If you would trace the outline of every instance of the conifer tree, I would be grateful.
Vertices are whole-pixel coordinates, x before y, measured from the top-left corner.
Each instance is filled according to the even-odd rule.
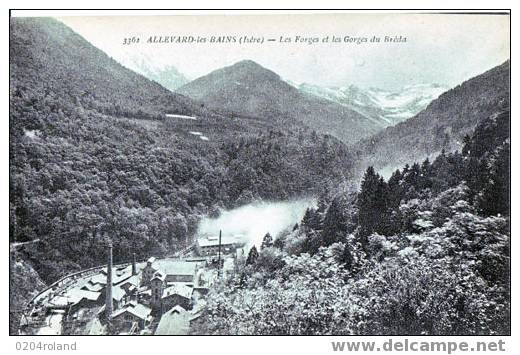
[[[273,239],[269,232],[264,237],[261,246],[261,250],[266,249],[264,248],[272,247],[273,245]]]
[[[250,250],[246,261],[246,265],[251,265],[255,264],[258,257],[259,255],[256,246],[253,246]]]
[[[373,167],[369,167],[365,173],[361,186],[361,191],[358,197],[358,217],[360,228],[360,236],[363,238],[375,232],[384,233],[381,229],[385,226],[388,213],[388,195],[387,186],[383,178],[374,171]]]
[[[347,226],[348,221],[343,207],[341,203],[340,198],[334,198],[331,203],[327,210],[323,223],[323,234],[322,232],[323,240],[323,245],[326,246],[330,245],[337,241],[343,234],[347,232],[348,227]]]

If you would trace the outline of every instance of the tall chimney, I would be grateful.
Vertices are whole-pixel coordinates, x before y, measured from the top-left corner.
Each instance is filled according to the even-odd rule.
[[[220,229],[219,233],[219,237],[218,254],[218,277],[220,277],[221,273],[221,242],[222,232]]]
[[[112,255],[112,244],[110,241],[109,244],[108,261],[107,270],[107,274],[106,293],[105,314],[108,321],[110,321],[113,309],[112,290],[112,262],[113,264]]]
[[[133,253],[132,258],[133,256],[132,261],[132,275],[136,275],[137,273],[136,264],[136,260],[135,253]]]

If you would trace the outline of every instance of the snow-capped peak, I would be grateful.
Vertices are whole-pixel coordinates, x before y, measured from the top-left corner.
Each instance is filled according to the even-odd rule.
[[[338,87],[323,87],[311,84],[304,83],[297,86],[301,91],[333,101],[350,108],[362,114],[366,117],[377,122],[383,127],[393,125],[412,117],[422,110],[426,108],[429,103],[435,99],[442,93],[449,89],[446,85],[436,84],[424,84],[406,85],[400,90],[395,90],[391,91],[378,88],[372,88],[364,89],[354,85]]]

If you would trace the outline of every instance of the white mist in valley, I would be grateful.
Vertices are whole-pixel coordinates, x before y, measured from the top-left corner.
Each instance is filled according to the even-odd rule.
[[[219,217],[215,218],[205,218],[199,223],[198,232],[199,236],[208,235],[216,236],[222,229],[222,236],[229,237],[243,238],[248,246],[256,245],[257,249],[261,245],[264,235],[269,232],[275,238],[282,232],[300,222],[304,215],[307,208],[316,206],[316,200],[312,198],[281,202],[257,202],[239,207],[233,210],[223,211]]]

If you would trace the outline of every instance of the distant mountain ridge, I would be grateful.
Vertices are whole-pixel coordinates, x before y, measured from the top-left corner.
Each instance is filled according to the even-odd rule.
[[[411,118],[362,141],[358,143],[359,160],[363,166],[372,165],[378,168],[388,168],[393,169],[415,161],[420,161],[429,156],[437,154],[442,150],[451,151],[461,148],[464,136],[472,132],[478,123],[496,113],[508,108],[510,104],[510,61],[508,60],[502,64],[489,70],[482,74],[470,79],[454,88],[442,94],[428,105],[426,109]]]
[[[175,66],[171,65],[158,66],[153,64],[153,60],[151,58],[139,56],[141,57],[130,57],[122,62],[123,65],[146,77],[151,80],[156,82],[171,91],[173,91],[189,82],[188,78],[180,72]]]
[[[359,113],[372,120],[377,124],[385,127],[394,125],[414,116],[426,107],[430,102],[449,89],[447,86],[436,84],[424,84],[410,85],[406,86],[400,90],[389,91],[376,88],[363,89],[355,85],[351,85],[343,87],[325,87],[304,83],[296,86],[300,90],[338,103],[347,107]]]
[[[375,133],[380,130],[381,126],[355,111],[339,104],[299,90],[281,79],[279,75],[250,60],[244,60],[227,67],[216,70],[181,87],[176,92],[202,102],[209,108],[218,111],[228,111],[238,115],[257,117],[270,120],[277,120],[288,123],[301,123],[321,133],[326,133],[336,137],[348,144]]]

